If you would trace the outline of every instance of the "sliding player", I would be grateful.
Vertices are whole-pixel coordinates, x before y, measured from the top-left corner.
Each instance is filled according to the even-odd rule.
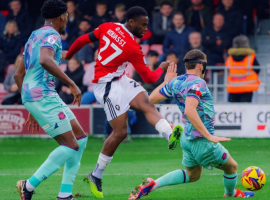
[[[150,71],[145,61],[139,45],[136,42],[134,37],[141,38],[147,30],[148,22],[148,16],[146,11],[140,7],[133,7],[128,10],[126,15],[127,19],[126,24],[112,23],[104,23],[92,32],[84,35],[77,39],[72,45],[67,54],[63,56],[63,59],[69,59],[85,45],[92,42],[99,41],[99,50],[93,83],[94,83],[94,93],[97,100],[104,108],[107,118],[114,132],[107,138],[100,154],[94,171],[88,175],[92,192],[97,198],[103,198],[101,182],[102,176],[105,169],[111,161],[114,153],[119,145],[127,137],[127,112],[129,108],[140,111],[144,113],[149,123],[161,134],[169,141],[168,147],[173,150],[179,142],[179,138],[182,130],[181,126],[176,126],[173,132],[169,123],[160,115],[155,106],[150,103],[146,92],[143,87],[136,82],[125,75],[125,67],[130,61],[136,70],[141,76],[144,81],[149,84],[153,83],[159,79],[163,72],[167,70],[169,63],[164,61],[156,71]]]
[[[65,166],[61,188],[57,200],[63,199],[68,200],[75,200],[72,196],[72,189],[75,178],[79,168],[82,155],[87,143],[87,137],[71,110],[67,106],[56,93],[54,83],[56,77],[60,80],[68,85],[74,97],[74,101],[80,106],[81,92],[75,83],[62,72],[58,65],[59,65],[62,54],[61,38],[60,34],[64,32],[68,21],[67,6],[62,0],[47,0],[41,9],[42,15],[45,19],[45,26],[33,32],[25,45],[25,49],[23,54],[23,58],[15,74],[15,79],[19,89],[22,94],[22,100],[26,109],[30,112],[27,122],[30,123],[29,128],[33,125],[33,130],[40,125],[44,131],[56,140],[60,146],[50,153],[47,159],[29,180],[21,180],[17,182],[17,187],[21,200],[31,200],[34,190],[41,182],[45,180],[60,168],[64,163]]]
[[[198,181],[200,179],[202,172],[202,167],[211,170],[215,167],[224,171],[223,178],[223,183],[225,187],[225,192],[224,197],[250,197],[254,196],[254,192],[250,191],[242,191],[235,188],[237,181],[237,164],[224,147],[219,142],[224,141],[228,141],[231,139],[214,136],[214,114],[215,114],[212,97],[208,88],[203,78],[206,70],[206,55],[202,52],[198,50],[191,50],[186,54],[184,58],[187,74],[176,77],[176,67],[172,65],[169,68],[166,75],[164,83],[157,87],[150,96],[150,103],[157,103],[168,98],[175,98],[180,109],[183,114],[183,120],[185,124],[184,134],[181,137],[181,144],[183,151],[183,158],[182,162],[186,169],[187,170],[177,170],[169,173],[155,180],[149,178],[144,181],[140,186],[135,188],[131,193],[129,199],[139,199],[143,196],[147,196],[149,192],[152,192],[157,189],[164,186]]]

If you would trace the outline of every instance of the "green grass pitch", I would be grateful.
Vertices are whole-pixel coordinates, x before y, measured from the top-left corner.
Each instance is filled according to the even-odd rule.
[[[118,200],[127,199],[131,190],[141,182],[143,178],[151,177],[155,179],[171,171],[178,169],[184,169],[181,163],[182,155],[180,146],[174,151],[167,149],[167,142],[163,139],[148,139],[136,139],[131,143],[122,143],[116,152],[113,160],[106,170],[103,177],[103,182],[104,200]],[[19,139],[0,139],[0,192],[2,200],[15,200],[19,199],[15,186],[17,180],[29,178],[42,163],[53,149],[57,147],[56,141],[49,139],[29,139],[21,138]],[[266,184],[262,190],[256,192],[254,199],[261,200],[266,200],[270,199],[270,139],[232,139],[232,141],[223,143],[233,157],[238,163],[238,174],[240,175],[245,168],[249,166],[257,166],[262,168],[266,174]],[[223,199],[224,189],[222,183],[222,171],[215,169],[211,171],[204,169],[202,177],[198,182],[171,186],[160,188],[142,199],[155,200],[201,199]],[[89,138],[87,149],[83,156],[80,169],[74,184],[73,194],[79,193],[83,196],[77,200],[95,199],[90,191],[89,185],[83,181],[84,176],[88,173],[93,170],[103,143],[101,139]],[[63,167],[60,170],[46,180],[36,189],[36,193],[33,197],[34,200],[51,200],[55,199],[59,191],[62,177]],[[243,190],[239,175],[237,187]]]

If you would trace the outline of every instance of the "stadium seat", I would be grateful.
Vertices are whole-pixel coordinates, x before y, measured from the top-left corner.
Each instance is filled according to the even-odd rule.
[[[144,56],[146,56],[147,52],[148,54],[149,48],[150,48],[148,44],[142,44],[140,45],[142,49],[141,49]]]
[[[150,50],[152,50],[157,51],[159,55],[163,55],[163,45],[161,44],[154,44],[150,46]]]
[[[67,68],[67,64],[60,64],[59,67],[63,72],[65,72]]]
[[[130,78],[132,78],[133,75],[135,70],[132,64],[130,62],[126,67],[125,71],[127,76]]]
[[[0,83],[0,104],[6,95],[7,95],[8,91],[5,90],[4,87],[3,83]]]

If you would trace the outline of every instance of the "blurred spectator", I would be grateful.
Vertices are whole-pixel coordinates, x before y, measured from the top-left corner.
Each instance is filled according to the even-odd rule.
[[[124,4],[117,4],[115,8],[114,14],[115,16],[116,17],[112,19],[112,22],[117,22],[123,24],[125,23],[125,20],[126,8]]]
[[[215,65],[218,63],[224,63],[224,59],[223,56],[224,52],[230,45],[230,41],[231,39],[226,35],[228,35],[227,31],[225,31],[223,27],[224,23],[224,19],[223,15],[219,14],[215,14],[213,18],[213,25],[210,26],[205,28],[202,32],[202,43],[205,48],[205,53],[207,54],[208,60],[208,64],[211,65]]]
[[[166,0],[169,1],[171,3],[175,11],[176,10],[177,10],[178,1],[180,0]],[[161,4],[164,0],[156,0],[156,6],[160,6]]]
[[[177,67],[185,70],[184,62],[183,59],[186,53],[191,50],[196,49],[197,49],[204,52],[204,49],[202,45],[202,38],[200,33],[198,32],[191,32],[189,35],[189,46],[184,52],[183,51],[179,57],[179,63]]]
[[[69,42],[73,37],[77,35],[77,33],[79,30],[78,26],[79,26],[80,21],[82,17],[80,12],[79,11],[76,7],[75,3],[73,1],[69,0],[67,3],[68,11],[67,9],[68,15],[67,31],[68,35],[67,38],[61,38],[63,39],[67,39],[67,42]]]
[[[260,82],[258,78],[258,75],[260,71],[259,69],[252,69],[253,66],[260,66],[256,58],[255,51],[251,49],[249,44],[249,40],[245,35],[241,35],[234,38],[233,43],[233,48],[228,49],[228,57],[225,64],[229,71],[228,75],[227,86],[227,90],[229,94],[229,102],[251,102],[252,100],[253,92],[257,90],[260,86]],[[234,67],[238,67],[240,66],[243,68],[232,68]]]
[[[21,50],[22,44],[21,38],[20,37],[20,33],[18,29],[17,23],[14,21],[8,21],[6,25],[5,30],[0,36],[0,49],[2,49],[5,55],[7,60],[8,60],[9,64],[14,64],[15,61]]]
[[[0,33],[3,33],[4,29],[5,29],[6,21],[5,17],[0,11]]]
[[[133,2],[132,6],[138,6],[142,7],[147,11],[149,18],[151,18],[153,10],[156,4],[156,1],[154,0],[128,0]]]
[[[180,61],[175,52],[171,52],[167,54],[166,60],[171,62],[175,62],[173,63],[177,64],[177,74],[178,76],[186,73],[186,70],[184,65],[182,65]]]
[[[232,38],[242,33],[243,23],[243,17],[241,9],[233,6],[234,0],[222,0],[222,3],[218,9],[218,11],[217,12],[223,15],[225,19],[224,28],[227,32],[228,36],[232,37]]]
[[[146,84],[142,79],[140,75],[135,71],[134,72],[132,79],[133,79],[142,85],[143,87],[148,93],[149,94],[159,85],[163,82],[164,78],[162,75],[155,83],[151,84]],[[153,71],[158,68],[160,64],[159,60],[159,56],[157,52],[152,50],[150,50],[147,54],[146,58],[147,60],[148,65],[150,70]]]
[[[5,73],[6,69],[8,66],[8,62],[4,53],[3,50],[2,51],[0,46],[0,83],[4,83],[3,82],[5,78]]]
[[[177,10],[183,13],[185,13],[186,10],[190,7],[192,3],[191,4],[191,0],[178,0],[178,3]],[[203,0],[203,4],[208,7],[211,9],[209,10],[213,10],[213,0]]]
[[[79,87],[82,93],[86,91],[86,86],[83,85],[83,81],[84,71],[83,66],[80,62],[76,57],[73,57],[72,59],[68,61],[68,64],[67,69],[65,72],[69,78],[73,80],[75,84]],[[60,81],[58,79],[56,82],[56,89],[59,94],[59,95],[66,104],[70,104],[73,102],[74,98],[68,86]]]
[[[89,64],[83,77],[83,83],[86,87],[87,85],[87,91],[82,95],[81,104],[92,104],[97,101],[96,100],[93,90],[94,88],[94,83],[92,83],[92,81],[94,78],[94,68],[96,64],[96,60],[98,55],[98,51],[95,52],[94,61]]]
[[[20,35],[23,44],[27,41],[29,36],[30,36],[32,29],[32,19],[31,19],[26,11],[22,9],[22,6],[20,1],[18,0],[12,0],[10,3],[10,11],[7,17],[6,18],[7,21],[13,20],[17,22],[18,27],[21,34],[21,37]],[[17,53],[16,57],[18,55]]]
[[[166,55],[167,54],[172,51],[174,51],[177,55],[177,57],[187,48],[189,44],[188,41],[189,34],[194,30],[193,28],[189,26],[184,24],[185,20],[183,14],[179,12],[177,12],[176,14],[175,12],[173,19],[173,23],[175,28],[167,33],[164,40],[163,45],[163,51]]]
[[[94,44],[92,43],[86,45],[77,52],[74,56],[80,60],[83,65],[86,63],[89,63],[93,61],[94,59],[94,52],[93,47],[94,49]],[[87,33],[91,32],[91,25],[89,21],[85,19],[84,19],[80,22],[79,27],[79,31],[69,42],[66,49],[69,49],[73,42],[79,37]]]
[[[153,40],[151,43],[160,44],[162,44],[165,36],[168,31],[172,29],[173,23],[172,25],[173,13],[173,6],[170,1],[163,1],[160,6],[160,8],[159,12],[156,13],[153,18],[153,31],[154,35]]]
[[[105,1],[98,1],[96,5],[96,12],[93,16],[91,20],[91,24],[93,25],[93,28],[96,28],[101,24],[105,22],[107,22],[111,21],[111,20],[108,14],[107,13],[107,5]]]
[[[211,24],[212,14],[212,10],[208,7],[203,4],[203,0],[191,0],[192,5],[186,10],[185,15],[186,13],[187,24],[193,27],[196,31],[200,31],[206,27],[207,26]]]
[[[45,20],[41,15],[39,17],[38,15],[38,19],[37,17],[34,27],[34,30],[36,30],[44,26]]]
[[[93,61],[94,59],[94,50],[93,52],[94,45],[93,43],[85,45],[82,49],[81,49],[73,56],[77,57],[80,60],[83,65],[86,63],[89,63]],[[73,42],[79,37],[85,34],[90,32],[91,30],[91,25],[89,21],[85,19],[83,19],[79,24],[79,30],[76,34],[69,42],[66,49],[69,49]]]
[[[14,78],[15,72],[18,67],[19,64],[22,57],[21,55],[18,55],[16,59],[16,61],[14,65],[13,69],[10,70],[7,75],[4,81],[4,89],[8,91],[9,92],[3,100],[1,104],[4,105],[12,105],[16,103],[18,104],[22,104],[21,95],[18,89],[18,87],[16,83]]]

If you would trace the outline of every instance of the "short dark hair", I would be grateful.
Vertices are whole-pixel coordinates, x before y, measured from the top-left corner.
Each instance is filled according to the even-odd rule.
[[[99,0],[98,2],[97,0],[96,6],[99,5],[103,5],[107,6],[107,2],[103,0]]]
[[[185,20],[185,17],[183,13],[179,11],[175,13],[174,13],[173,17],[176,15],[181,15]]]
[[[145,9],[139,6],[133,6],[135,7],[131,7],[130,10],[129,8],[126,14],[127,21],[130,21],[128,20],[132,19],[142,16],[148,16],[148,15]]]
[[[56,18],[65,13],[66,11],[67,13],[67,6],[65,2],[61,0],[49,0],[45,1],[41,9],[41,14],[43,18],[47,19],[51,19]]]
[[[163,5],[170,5],[168,6],[173,7],[173,5],[171,1],[165,0],[166,1],[162,1],[160,5],[161,8]]]
[[[87,22],[90,26],[91,24],[92,23],[88,20],[84,18],[78,23],[80,24],[82,22]]]
[[[167,55],[167,56],[171,55],[175,55],[177,58],[177,54],[173,51],[170,51]]]
[[[183,59],[183,60],[185,63],[185,67],[188,69],[195,69],[197,63],[190,63],[187,61],[194,60],[206,60],[207,56],[201,51],[197,49],[193,49],[186,53],[186,54]]]
[[[153,50],[149,50],[147,54],[147,56],[154,56],[158,57],[159,56],[158,52]]]

